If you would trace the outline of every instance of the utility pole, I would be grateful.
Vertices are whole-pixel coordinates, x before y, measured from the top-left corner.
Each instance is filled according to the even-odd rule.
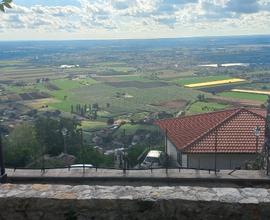
[[[3,151],[2,138],[2,134],[0,130],[0,183],[2,183],[6,182],[7,178],[7,174],[5,172],[4,158]]]
[[[258,125],[254,130],[254,132],[256,139],[256,154],[258,155],[259,152],[258,149],[259,146],[258,145],[259,142],[260,128]]]
[[[267,105],[267,111],[265,125],[265,141],[264,145],[266,160],[266,174],[269,175],[269,156],[270,140],[270,96],[268,96]]]
[[[67,149],[66,140],[66,136],[68,132],[68,131],[65,127],[63,128],[62,128],[61,132],[63,136],[64,148],[64,154],[67,154]]]
[[[168,147],[168,139],[167,134],[168,136],[168,131],[166,127],[165,136],[165,151],[166,155],[168,152],[167,153],[168,149],[167,150]]]
[[[165,149],[166,163],[166,176],[168,173],[168,139],[167,134],[168,136],[168,131],[166,127],[165,138]]]
[[[42,151],[42,165],[41,172],[44,173],[45,173],[45,144],[43,144]]]
[[[217,174],[217,147],[218,143],[217,136],[217,130],[215,130],[215,148],[214,161],[215,175]]]
[[[80,143],[83,155],[82,157],[83,163],[83,174],[85,174],[85,150],[83,140],[83,130],[81,127],[80,132]]]

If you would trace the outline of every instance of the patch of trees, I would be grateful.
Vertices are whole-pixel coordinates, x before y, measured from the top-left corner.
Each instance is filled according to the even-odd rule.
[[[34,123],[25,122],[21,124],[16,126],[6,138],[4,138],[4,145],[5,159],[7,166],[16,167],[24,167],[36,160],[38,160],[43,155],[47,154],[51,156],[56,156],[64,152],[64,143],[67,147],[67,153],[76,156],[78,156],[81,150],[80,133],[78,129],[79,124],[77,120],[73,119],[65,118],[61,118],[58,120],[48,117],[38,117]],[[62,132],[63,128],[65,128],[67,132],[66,131],[65,138]]]
[[[64,151],[64,144],[66,144],[68,151],[67,153],[72,154],[76,154],[76,149],[80,148],[80,135],[77,129],[80,124],[76,119],[62,118],[58,120],[46,117],[40,117],[35,121],[35,125],[38,141],[44,148],[45,153],[54,156],[58,155]],[[63,135],[63,129],[67,130],[65,135]]]
[[[91,118],[89,119],[96,120],[97,118],[97,114],[100,109],[98,103],[93,103],[95,104],[88,104],[90,105],[84,104],[85,105],[81,104],[71,105],[71,113],[76,114],[81,116]]]
[[[197,96],[197,100],[200,101],[205,101],[205,95],[204,94],[200,94]]]
[[[23,167],[25,166],[32,161],[41,153],[40,150],[37,135],[36,130],[34,126],[28,123],[24,123],[24,124],[19,125],[13,130],[5,141],[4,140],[5,160],[6,164],[11,166],[18,167]]]
[[[41,168],[43,157],[45,161],[45,167],[53,167],[58,166],[62,167],[66,165],[64,161],[60,161],[60,156],[64,151],[65,144],[67,145],[67,154],[75,156],[76,163],[88,163],[98,166],[113,166],[113,162],[114,160],[113,155],[109,156],[103,154],[92,147],[86,146],[81,138],[82,136],[82,130],[78,128],[79,123],[76,119],[62,118],[58,120],[46,117],[40,117],[33,123],[26,122],[16,126],[12,132],[6,137],[5,137],[3,142],[4,148],[5,162],[7,166],[16,168],[23,167],[32,167]],[[65,128],[65,137],[63,134],[63,128]],[[59,159],[52,159],[57,158]]]
[[[82,163],[84,162],[88,164],[93,164],[94,166],[105,167],[112,167],[114,163],[114,155],[104,155],[100,152],[92,147],[85,147],[83,151],[78,158],[81,164]]]
[[[125,97],[126,93],[124,92],[116,92],[116,98],[121,98]]]

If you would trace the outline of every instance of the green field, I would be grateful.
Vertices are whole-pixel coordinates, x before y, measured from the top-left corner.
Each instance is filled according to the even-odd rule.
[[[60,79],[62,80],[54,80],[52,83],[56,85],[61,90],[50,91],[49,93],[55,98],[61,101],[61,102],[49,104],[49,106],[68,112],[69,112],[72,104],[82,104],[78,99],[78,102],[74,100],[73,95],[73,89],[79,88],[83,89],[87,87],[84,83],[88,83],[88,85],[93,85],[97,83],[98,82],[92,79],[74,80],[64,79]],[[89,104],[87,103],[82,103],[85,104]]]
[[[260,101],[264,102],[267,101],[267,97],[268,97],[267,95],[257,94],[248,93],[236,92],[221,92],[223,93],[219,93],[218,95],[231,98],[240,99],[253,100]]]
[[[100,107],[105,107],[106,103],[110,103],[110,108],[105,110],[114,114],[129,112],[129,113],[140,112],[146,110],[151,111],[155,111],[159,110],[166,109],[166,107],[158,106],[151,104],[158,104],[161,102],[169,100],[182,99],[183,97],[186,99],[193,99],[199,94],[195,91],[190,89],[179,88],[178,86],[167,86],[152,88],[144,88],[146,89],[132,87],[126,88],[118,88],[101,83],[99,84],[95,84],[91,86],[85,86],[87,87],[73,89],[69,91],[67,100],[63,100],[64,94],[62,92],[60,97],[56,96],[63,99],[62,103],[54,103],[54,107],[60,108],[61,110],[68,111],[70,110],[70,104],[74,104],[78,103],[85,104],[98,103]],[[117,92],[122,93],[127,93],[131,98],[117,98],[116,96]]]
[[[81,124],[81,128],[86,131],[90,131],[92,130],[99,129],[107,127],[107,123],[106,122],[96,121],[82,121]]]
[[[40,91],[48,93],[51,97],[48,101],[44,99],[41,105],[48,105],[49,109],[58,109],[70,115],[71,105],[75,106],[76,104],[87,105],[98,103],[100,109],[98,112],[98,121],[82,121],[82,127],[85,131],[106,127],[106,121],[108,117],[138,120],[142,119],[151,112],[165,111],[169,113],[177,113],[186,107],[172,106],[169,101],[189,101],[196,100],[198,95],[202,92],[189,88],[185,88],[175,85],[176,82],[181,85],[227,79],[232,78],[226,75],[195,77],[190,77],[194,71],[187,71],[188,77],[179,78],[183,74],[173,70],[164,71],[162,70],[156,72],[147,70],[137,73],[135,68],[130,66],[126,63],[109,62],[90,64],[88,66],[66,69],[59,69],[58,65],[51,67],[45,65],[38,68],[32,64],[25,61],[13,61],[9,64],[5,65],[0,62],[0,66],[5,72],[4,77],[11,78],[16,76],[23,79],[31,79],[35,80],[47,73],[53,76],[49,83],[54,84],[57,88],[52,88],[45,84],[40,83],[22,87],[11,85],[7,85],[7,91],[15,94]],[[216,103],[197,102],[189,108],[188,114],[198,113],[222,109],[229,106]],[[141,128],[145,129],[147,126],[125,124],[116,133],[122,132],[125,128],[126,134],[130,134]],[[84,78],[70,79],[66,78],[67,75],[76,75],[88,73],[91,71],[97,75],[97,80],[88,77]],[[30,106],[40,106],[39,102],[30,100],[27,104]],[[163,80],[157,77],[174,77],[169,80]],[[117,87],[111,82],[124,82]],[[98,78],[98,75],[104,76]],[[116,94],[125,94],[120,96]],[[130,75],[127,74],[133,71]]]
[[[177,84],[183,85],[197,83],[201,83],[213,81],[222,80],[230,79],[233,77],[224,75],[219,75],[217,76],[212,76],[198,77],[182,78],[174,80],[174,82],[179,83]]]
[[[97,81],[93,79],[89,78],[84,79],[73,80],[65,79],[60,79],[52,81],[53,85],[54,84],[62,90],[68,90],[81,87],[85,85],[91,85],[97,83]]]
[[[219,104],[221,103],[205,102],[200,102],[198,101],[191,105],[188,111],[188,114],[195,114],[214,111],[225,109],[230,107],[229,105]]]
[[[105,83],[99,82],[88,77],[87,79],[75,80],[64,79],[54,80],[50,82],[56,85],[61,90],[56,90],[50,91],[44,87],[40,89],[49,93],[54,98],[61,102],[48,103],[49,106],[66,112],[70,112],[71,105],[82,104],[80,105],[98,103],[102,110],[97,114],[100,116],[112,116],[122,114],[133,113],[147,111],[152,111],[167,110],[172,111],[172,109],[167,109],[166,106],[158,106],[159,103],[170,100],[183,99],[183,97],[188,100],[196,98],[198,92],[191,89],[181,88],[175,85],[159,86],[152,88],[120,87],[111,86]],[[132,83],[132,79],[136,79],[140,76],[130,77],[126,77],[126,81]],[[116,93],[125,93],[129,97],[117,97]],[[141,78],[140,82],[153,82],[150,80]],[[106,107],[109,102],[110,108]],[[176,109],[173,111],[177,111],[180,109]]]

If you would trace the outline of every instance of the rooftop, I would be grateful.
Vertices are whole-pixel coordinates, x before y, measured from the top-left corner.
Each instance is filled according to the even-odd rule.
[[[178,150],[189,153],[213,153],[217,150],[217,153],[257,153],[256,137],[254,131],[257,126],[260,128],[260,133],[258,139],[258,151],[261,151],[264,140],[265,119],[266,111],[261,109],[252,109],[238,108],[236,109],[231,109],[195,115],[169,119],[159,120],[155,122],[164,132],[168,138],[175,146]]]

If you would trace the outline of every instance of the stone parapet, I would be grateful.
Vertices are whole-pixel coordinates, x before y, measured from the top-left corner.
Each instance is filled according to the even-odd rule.
[[[270,219],[270,189],[258,188],[214,188],[183,186],[158,187],[146,186],[135,187],[131,186],[100,186],[78,185],[73,186],[69,185],[27,184],[4,184],[0,186],[0,219],[31,219],[35,220],[48,219],[76,219],[80,220],[87,219],[95,220],[100,219],[114,219],[118,220],[125,219],[131,220],[158,219],[208,219]]]

